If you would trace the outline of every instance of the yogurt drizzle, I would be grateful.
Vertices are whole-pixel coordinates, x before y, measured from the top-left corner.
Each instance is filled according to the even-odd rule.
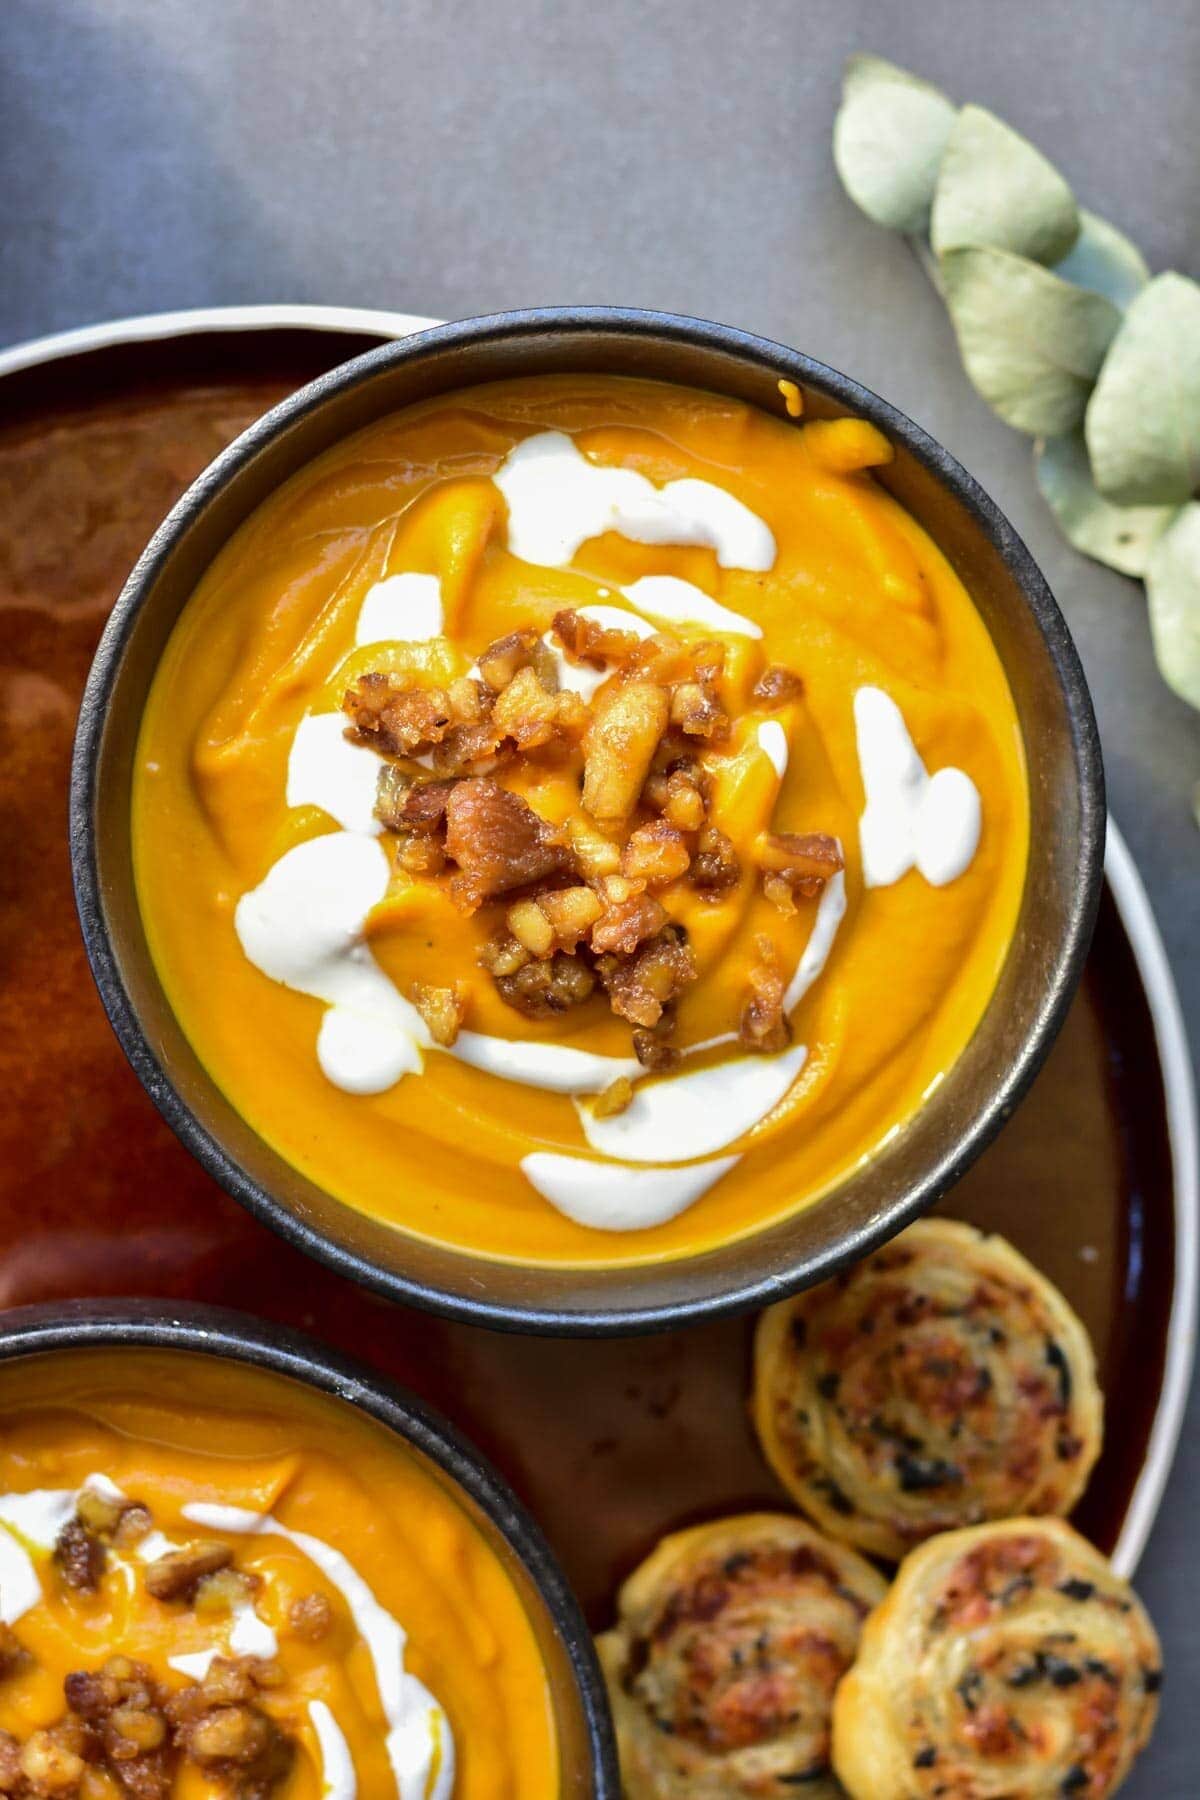
[[[493,477],[509,509],[508,544],[512,554],[528,562],[555,567],[568,565],[584,542],[611,530],[642,543],[700,545],[714,548],[719,565],[757,571],[772,568],[776,554],[775,538],[766,523],[726,490],[694,477],[671,481],[658,488],[638,471],[592,464],[564,432],[546,431],[526,438],[512,450]]]
[[[740,1161],[737,1155],[677,1168],[632,1168],[584,1157],[537,1151],[523,1158],[520,1167],[534,1188],[567,1216],[589,1228],[615,1231],[638,1230],[666,1222],[689,1207]]]
[[[343,712],[306,715],[297,727],[289,755],[286,798],[289,808],[313,806],[327,813],[345,830],[368,836],[379,836],[383,828],[374,815],[381,758],[372,748],[354,743],[346,737],[346,719]]]
[[[317,1737],[324,1771],[324,1785],[323,1800],[356,1800],[358,1790],[356,1772],[348,1743],[328,1705],[320,1700],[313,1700],[308,1703],[307,1711]]]
[[[443,634],[444,616],[440,582],[437,576],[428,574],[402,573],[384,579],[374,585],[365,597],[358,619],[355,642],[358,647],[388,641],[412,642],[425,641]]]
[[[898,705],[878,687],[864,686],[855,693],[854,708],[858,753],[866,803],[858,828],[865,886],[890,886],[915,867],[932,887],[946,886],[966,871],[975,856],[981,834],[982,812],[978,788],[961,769],[946,766],[930,776],[915,746]]]
[[[653,618],[674,623],[699,625],[707,629],[760,639],[763,635],[762,628],[745,616],[721,605],[692,583],[675,577],[650,575],[636,580],[621,591],[631,605]]]
[[[585,1138],[594,1150],[619,1160],[643,1163],[679,1162],[681,1153],[693,1159],[719,1152],[757,1125],[785,1096],[807,1060],[807,1046],[795,1045],[775,1056],[745,1055],[639,1087],[625,1111],[603,1119],[576,1103]]]
[[[41,1581],[25,1543],[47,1552],[52,1550],[60,1532],[74,1515],[78,1494],[76,1490],[38,1490],[0,1495],[0,1525],[7,1528],[0,1532],[0,1621],[10,1626],[43,1600]],[[83,1488],[96,1486],[96,1477],[88,1476]]]
[[[778,778],[782,782],[789,764],[789,746],[786,733],[781,723],[777,720],[766,720],[757,727],[757,740],[759,747],[770,760]]]

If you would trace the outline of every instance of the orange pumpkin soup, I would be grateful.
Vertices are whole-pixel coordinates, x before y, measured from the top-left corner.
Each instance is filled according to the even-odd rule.
[[[908,1121],[969,1040],[991,995],[1015,926],[1028,850],[1027,790],[1018,722],[998,656],[968,594],[934,544],[873,477],[892,449],[869,423],[777,417],[713,395],[617,377],[542,377],[493,385],[422,404],[362,431],[295,475],[234,535],[183,612],[155,678],[141,735],[133,797],[136,876],[151,949],[168,996],[204,1064],[246,1120],[297,1168],[348,1203],[409,1231],[498,1259],[608,1265],[696,1252],[775,1220],[829,1188]]]
[[[3,1790],[83,1800],[208,1800],[348,1800],[396,1795],[399,1800],[549,1800],[561,1791],[548,1689],[532,1627],[507,1573],[447,1486],[383,1428],[282,1378],[199,1356],[131,1350],[58,1354],[8,1367],[0,1380],[0,1768]]]

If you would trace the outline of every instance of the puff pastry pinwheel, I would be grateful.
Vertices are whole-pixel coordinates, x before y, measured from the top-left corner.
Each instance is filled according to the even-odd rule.
[[[1059,1291],[1004,1240],[960,1223],[931,1218],[920,1222],[854,1268],[764,1313],[757,1327],[753,1411],[765,1454],[792,1497],[828,1534],[892,1561],[937,1532],[1020,1514],[1065,1514],[1079,1498],[1100,1449],[1103,1419],[1092,1349],[1084,1327]]]
[[[834,1710],[833,1756],[837,1774],[853,1800],[1104,1800],[1118,1789],[1154,1729],[1161,1678],[1160,1644],[1140,1603],[1099,1552],[1059,1519],[1024,1519],[995,1522],[946,1534],[921,1546],[905,1560],[887,1597],[866,1623],[856,1664],[838,1689]]]
[[[754,1513],[703,1525],[665,1538],[620,1592],[618,1625],[598,1642],[613,1705],[627,1800],[795,1800],[833,1800],[839,1791],[830,1771],[830,1724],[833,1693],[855,1654],[862,1622],[886,1591],[880,1575],[854,1552],[824,1539],[802,1519]]]

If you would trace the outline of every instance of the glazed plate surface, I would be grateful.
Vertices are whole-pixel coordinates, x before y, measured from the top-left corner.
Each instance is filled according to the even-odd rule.
[[[99,1294],[208,1299],[307,1329],[395,1376],[443,1409],[494,1459],[542,1523],[594,1625],[606,1624],[614,1587],[663,1531],[723,1512],[786,1503],[756,1449],[746,1412],[750,1323],[738,1319],[637,1339],[563,1341],[497,1335],[402,1309],[364,1292],[278,1241],[212,1182],[159,1117],[121,1054],[91,983],[72,902],[65,824],[68,773],[77,702],[106,615],[139,550],[180,492],[235,434],[300,383],[424,319],[316,308],[250,308],[118,322],[0,354],[0,875],[0,1306]],[[1130,1573],[1149,1533],[1173,1454],[1191,1365],[1196,1270],[1195,1113],[1177,1003],[1143,888],[1118,833],[1110,826],[1106,892],[1083,986],[1049,1060],[1015,1118],[955,1191],[944,1211],[1004,1233],[1063,1289],[1092,1332],[1108,1402],[1109,1438],[1076,1523]]]

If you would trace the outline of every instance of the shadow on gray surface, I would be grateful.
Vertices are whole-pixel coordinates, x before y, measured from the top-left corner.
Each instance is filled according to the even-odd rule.
[[[0,15],[0,239],[4,246],[5,338],[8,342],[111,316],[236,300],[304,296],[284,245],[269,232],[212,129],[218,119],[187,61],[168,59],[137,21],[137,8],[126,8],[124,20],[84,0],[4,0]]]

